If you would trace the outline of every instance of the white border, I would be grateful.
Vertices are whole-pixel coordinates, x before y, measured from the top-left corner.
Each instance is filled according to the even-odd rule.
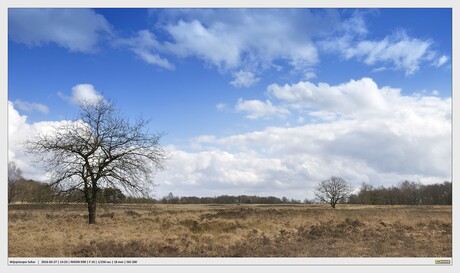
[[[189,258],[185,257],[181,258],[172,257],[152,258],[123,258],[117,257],[95,258],[26,258],[8,258],[8,265],[13,266],[28,266],[32,265],[55,266],[73,266],[77,265],[84,266],[108,266],[112,265],[119,266],[173,265],[190,266],[216,265],[223,266],[251,265],[288,266],[329,266],[333,265],[340,266],[418,266],[420,265],[437,267],[442,266],[448,266],[452,265],[452,257],[434,258],[385,258],[381,257],[369,258],[327,258],[323,257],[311,258],[293,258],[289,257],[277,258],[268,258],[264,257],[248,258]]]
[[[93,266],[89,265],[76,266],[56,265],[36,265],[22,266],[8,265],[13,259],[8,259],[7,254],[7,187],[7,98],[8,80],[7,73],[8,68],[7,57],[7,8],[12,7],[172,7],[218,7],[222,8],[239,7],[337,7],[353,8],[358,7],[364,8],[419,7],[427,8],[434,7],[442,7],[453,8],[453,39],[452,70],[453,80],[452,87],[453,111],[452,145],[453,153],[452,166],[453,196],[460,196],[460,188],[455,186],[458,169],[459,156],[458,145],[454,138],[460,135],[459,128],[453,121],[460,120],[459,113],[460,102],[455,92],[459,83],[455,76],[455,68],[459,66],[459,58],[457,53],[459,42],[458,26],[460,15],[459,1],[451,0],[367,0],[337,1],[325,0],[321,1],[295,0],[272,1],[238,0],[193,0],[158,0],[154,1],[140,0],[127,1],[123,0],[45,0],[0,0],[0,60],[3,60],[0,70],[0,82],[2,86],[0,93],[0,155],[0,178],[3,188],[0,192],[1,208],[0,217],[0,272],[86,272],[96,270],[100,272],[159,272],[176,272],[182,270],[197,272],[234,272],[238,270],[273,272],[279,273],[280,269],[284,269],[290,272],[304,272],[308,270],[315,272],[328,272],[340,270],[340,272],[385,272],[389,271],[402,272],[459,272],[460,268],[459,255],[460,237],[454,232],[453,237],[453,262],[452,266],[437,265],[435,269],[427,264],[432,263],[433,258],[245,258],[241,259],[219,258],[175,258],[121,259],[119,260],[138,260],[138,265],[127,269],[127,265],[120,266],[106,265]],[[459,226],[457,204],[453,197],[453,231]],[[57,260],[73,260],[69,259],[58,258]],[[106,260],[111,258],[89,260]],[[45,260],[37,258],[38,262]]]
[[[17,0],[2,0],[7,7],[106,7],[138,7],[142,8],[149,7],[166,7],[171,8],[194,7],[198,8],[203,7],[210,7],[223,8],[240,7],[245,8],[258,7],[262,8],[279,7],[285,8],[294,7],[318,8],[327,7],[353,8],[382,7],[412,7],[416,8],[443,7],[449,8],[455,6],[455,0],[420,0],[418,1],[412,0],[351,0],[344,1],[338,0],[286,0],[282,1],[272,0],[261,1],[253,0],[167,0],[157,0],[153,1],[145,0],[88,0]]]

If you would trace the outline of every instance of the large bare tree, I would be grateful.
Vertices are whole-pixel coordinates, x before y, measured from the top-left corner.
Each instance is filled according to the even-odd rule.
[[[147,196],[153,184],[153,177],[156,171],[162,168],[166,157],[166,153],[159,143],[162,134],[149,132],[147,126],[149,122],[141,118],[132,121],[121,113],[113,103],[104,99],[100,99],[96,102],[81,104],[80,117],[75,121],[66,123],[45,134],[42,133],[27,141],[26,146],[29,152],[39,157],[46,170],[51,176],[51,185],[63,192],[70,192],[81,191],[87,204],[89,224],[94,224],[96,220],[96,207],[98,194],[103,187],[121,188],[128,193]]]
[[[334,210],[337,204],[345,201],[352,191],[351,187],[344,179],[337,177],[333,176],[328,179],[322,180],[315,188],[315,195],[321,202],[330,204]]]

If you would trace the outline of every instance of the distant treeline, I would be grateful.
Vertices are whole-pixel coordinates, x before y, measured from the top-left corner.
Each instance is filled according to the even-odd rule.
[[[346,203],[353,204],[380,205],[452,205],[452,183],[447,181],[442,183],[426,185],[414,182],[405,181],[395,186],[387,187],[375,187],[371,185],[363,183],[358,192],[349,196]],[[225,195],[209,197],[183,196],[185,197],[174,196],[172,193],[159,199],[127,196],[120,189],[112,188],[105,188],[98,194],[98,203],[150,203],[173,204],[303,204],[309,204],[316,203],[316,200],[304,199],[303,201],[284,197],[280,198],[272,196],[241,195],[237,196]],[[79,190],[59,192],[48,185],[49,184],[21,178],[9,190],[9,202],[34,203],[77,202],[84,203],[83,193]]]
[[[303,201],[293,199],[289,199],[285,197],[280,198],[272,196],[267,197],[242,195],[237,196],[223,195],[215,197],[201,197],[191,196],[181,197],[175,196],[171,193],[167,196],[162,198],[157,202],[164,204],[301,204]],[[311,203],[313,202],[306,199],[303,203]]]
[[[22,203],[70,203],[68,202],[77,203],[85,203],[83,192],[78,190],[61,191],[50,186],[49,184],[21,178],[13,184],[15,185],[9,187],[8,199],[8,203],[13,203],[17,202]],[[120,189],[112,188],[105,188],[100,190],[98,197],[98,203],[154,203],[157,201],[151,198],[126,196]]]
[[[380,205],[452,205],[452,183],[447,181],[442,183],[425,185],[416,182],[404,181],[397,186],[387,187],[378,187],[376,188],[368,184],[363,183],[358,193],[350,195],[348,199],[348,203],[353,204]]]
[[[356,194],[351,194],[347,199],[347,203],[352,204],[379,205],[452,205],[452,183],[447,181],[442,183],[423,185],[424,184],[408,181],[400,182],[397,186],[392,186],[387,188],[382,186],[377,188],[364,182]],[[302,201],[293,199],[289,199],[285,197],[280,198],[272,196],[266,197],[242,195],[236,196],[223,195],[215,197],[194,197],[196,196],[181,197],[175,196],[171,193],[157,201],[164,204],[302,204],[300,203],[309,204],[318,203],[314,200],[306,199]]]

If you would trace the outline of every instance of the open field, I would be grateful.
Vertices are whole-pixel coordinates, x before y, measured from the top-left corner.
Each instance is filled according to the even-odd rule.
[[[102,205],[98,206],[97,225],[87,225],[87,208],[81,204],[62,205],[16,204],[9,206],[8,251],[10,257],[277,257],[452,257],[452,206],[376,206],[340,205],[334,210],[325,205],[125,205]]]

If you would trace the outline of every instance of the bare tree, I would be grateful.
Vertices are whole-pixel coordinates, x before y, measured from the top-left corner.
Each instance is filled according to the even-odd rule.
[[[166,158],[166,151],[158,144],[162,134],[149,132],[146,127],[150,122],[140,118],[132,122],[127,118],[109,101],[101,99],[94,103],[85,103],[81,105],[80,118],[73,122],[68,122],[54,129],[54,131],[46,134],[39,134],[27,142],[26,147],[29,152],[39,157],[46,170],[52,176],[51,185],[62,192],[70,192],[81,191],[87,204],[89,224],[94,224],[96,220],[96,207],[98,194],[102,188],[123,188],[127,193],[146,196],[153,185],[153,176],[156,170],[161,169]]]
[[[321,202],[330,204],[334,210],[337,203],[340,203],[345,201],[352,191],[351,187],[344,179],[337,177],[332,176],[332,177],[326,180],[322,180],[315,188],[315,195]]]
[[[8,161],[8,203],[11,203],[13,199],[18,193],[18,182],[22,177],[22,172],[20,168],[18,167],[14,161],[10,161],[9,163]]]

